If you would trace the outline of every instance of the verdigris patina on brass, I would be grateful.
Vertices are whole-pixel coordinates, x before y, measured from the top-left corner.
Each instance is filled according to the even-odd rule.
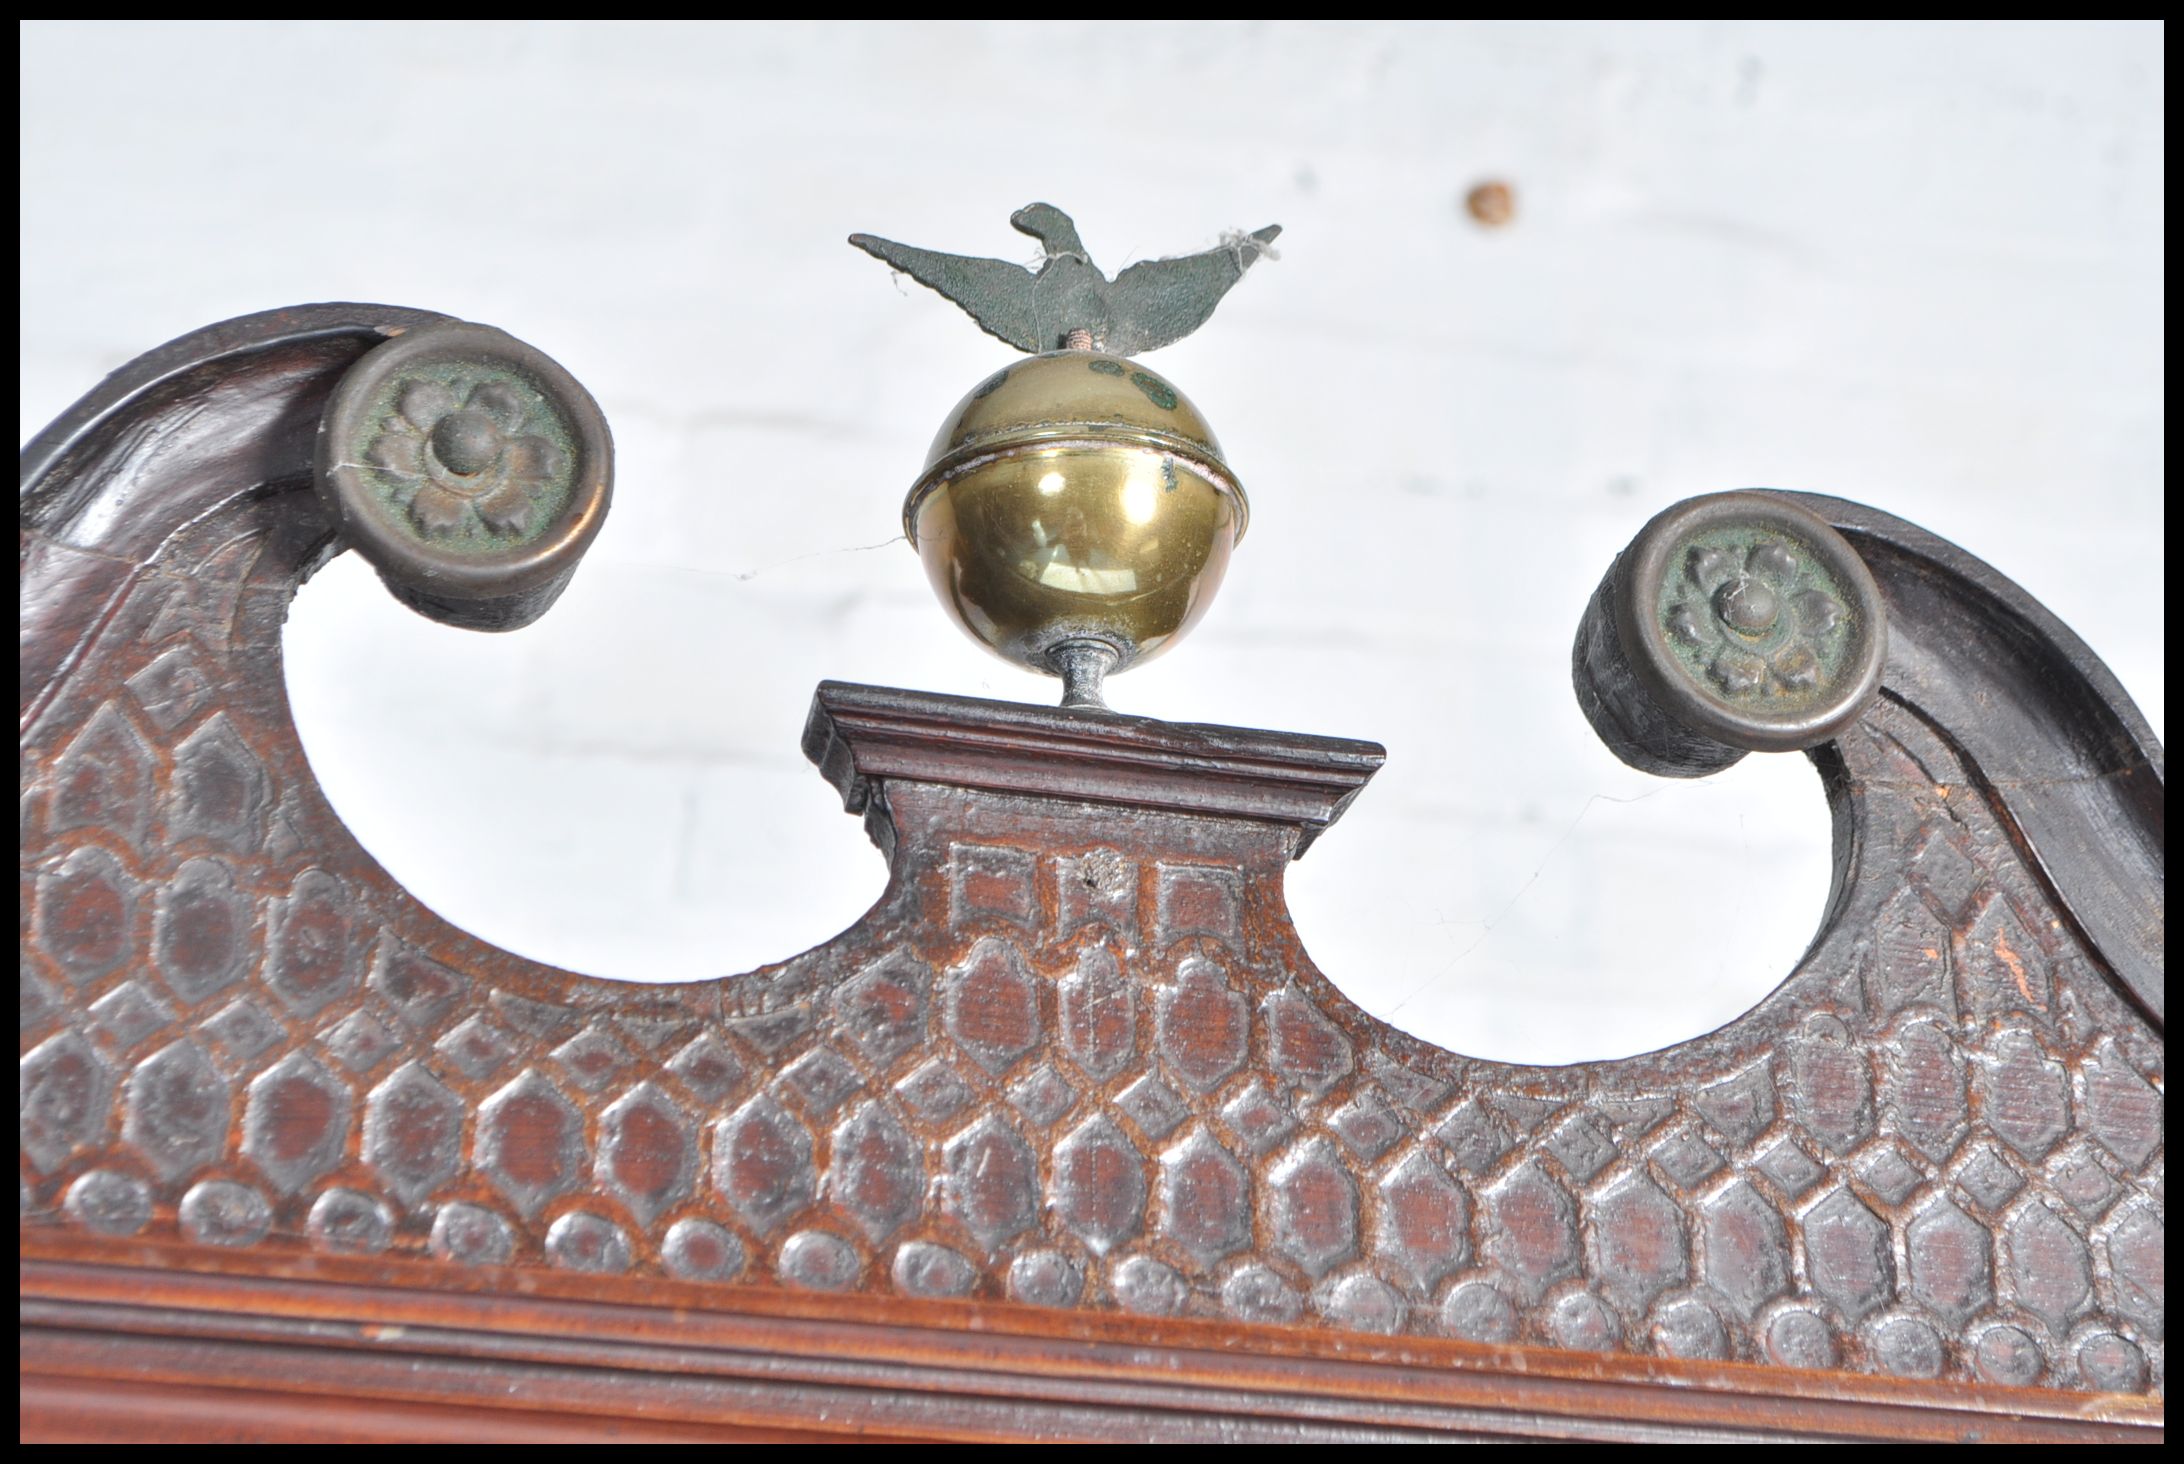
[[[1012,226],[1041,243],[1045,257],[1035,270],[1004,260],[941,253],[864,234],[851,235],[850,242],[957,303],[987,332],[1028,354],[1067,347],[1073,333],[1084,332],[1089,347],[1126,358],[1170,345],[1203,325],[1222,298],[1261,255],[1272,257],[1271,246],[1282,230],[1274,224],[1250,233],[1231,232],[1212,251],[1133,264],[1111,280],[1093,264],[1070,216],[1051,204],[1033,203],[1011,215]]]
[[[1730,765],[1749,751],[1798,751],[1830,742],[1862,715],[1878,690],[1887,644],[1887,608],[1864,561],[1824,519],[1784,495],[1745,491],[1691,498],[1657,515],[1613,564],[1580,625],[1575,654],[1578,697],[1592,723],[1619,756],[1645,770],[1676,776],[1700,776]]]
[[[611,494],[613,453],[605,418],[587,391],[546,354],[491,327],[449,321],[409,331],[376,350],[342,381],[328,403],[319,436],[317,488],[350,543],[371,562],[396,596],[435,618],[478,629],[510,629],[532,622],[558,597],[604,520]]]

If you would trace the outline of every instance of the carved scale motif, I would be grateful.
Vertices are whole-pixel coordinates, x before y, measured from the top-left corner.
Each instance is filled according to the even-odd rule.
[[[2163,1388],[2163,1046],[2159,1026],[2127,998],[1947,735],[1890,696],[1817,759],[1858,844],[1825,933],[1777,991],[1719,1032],[1643,1058],[1552,1069],[1473,1061],[1411,1038],[1362,1012],[1313,966],[1285,912],[1282,870],[1378,764],[1370,745],[1111,720],[1115,746],[1198,753],[1199,803],[1112,772],[1106,751],[1052,742],[1061,713],[843,687],[821,688],[807,745],[891,856],[887,893],[857,925],[807,955],[726,980],[652,988],[574,977],[491,948],[440,921],[376,866],[326,804],[294,736],[279,666],[286,605],[331,540],[305,486],[136,509],[165,522],[150,553],[25,536],[25,601],[105,573],[77,639],[45,626],[48,676],[26,670],[21,758],[21,1226],[241,1251],[386,1255],[755,1286],[951,1297],[2113,1392]],[[933,728],[953,721],[993,746],[1041,746],[1050,783],[977,772]],[[370,340],[354,339],[296,377],[322,383]],[[1307,790],[1287,811],[1250,801],[1284,778]]]

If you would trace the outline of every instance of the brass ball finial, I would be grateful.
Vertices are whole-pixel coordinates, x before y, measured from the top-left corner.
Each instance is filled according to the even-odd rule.
[[[946,420],[904,505],[904,528],[945,608],[970,636],[1019,666],[1065,677],[1071,705],[1097,705],[1100,679],[1165,651],[1204,614],[1248,523],[1249,505],[1202,416],[1176,388],[1138,363],[1092,351],[1061,351],[1011,365],[974,389]]]
[[[1046,248],[1038,270],[922,250],[859,234],[850,241],[957,302],[989,332],[1034,355],[989,377],[958,403],[938,434],[904,505],[903,526],[945,608],[969,635],[1014,664],[1063,678],[1067,707],[1104,709],[1103,679],[1167,650],[1203,616],[1248,525],[1249,505],[1204,417],[1170,381],[1132,358],[1196,329],[1279,232],[1277,227],[1226,236],[1222,246],[1198,255],[1140,263],[1110,281],[1091,264],[1068,216],[1048,205],[1031,205],[1011,220]]]

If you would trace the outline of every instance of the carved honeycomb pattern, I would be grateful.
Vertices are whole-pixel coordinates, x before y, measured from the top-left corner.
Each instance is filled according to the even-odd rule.
[[[22,1104],[23,1223],[199,1241],[937,1296],[960,1296],[2067,1387],[2161,1387],[2165,1224],[2161,1046],[2059,922],[1944,745],[1887,707],[1843,746],[1878,840],[1909,877],[1843,920],[1834,939],[1756,1013],[1665,1058],[1542,1070],[1471,1061],[1417,1043],[1350,1006],[1310,964],[1282,912],[1276,862],[1188,855],[1157,820],[1026,841],[963,792],[896,809],[915,898],[804,957],[732,982],[651,990],[560,978],[454,933],[399,893],[387,894],[310,782],[277,699],[224,692],[270,664],[286,582],[247,539],[206,548],[199,576],[141,581],[105,630],[97,683],[64,682],[25,740]]]

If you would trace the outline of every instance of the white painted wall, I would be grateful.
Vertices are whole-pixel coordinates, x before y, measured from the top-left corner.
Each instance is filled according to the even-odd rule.
[[[1118,706],[1155,715],[1379,738],[1391,764],[1292,879],[1294,912],[1321,964],[1368,1008],[1480,1055],[1559,1061],[1629,1052],[1697,1033],[1743,1010],[1785,972],[1816,924],[1826,886],[1825,811],[1802,759],[1758,759],[1700,784],[1665,784],[1623,769],[1593,743],[1567,688],[1567,648],[1584,600],[1613,554],[1654,510],[1691,493],[1752,484],[1820,490],[1877,503],[1957,540],[2027,585],[2104,654],[2159,727],[2163,709],[2163,32],[2159,25],[979,25],[940,26],[31,25],[22,32],[21,424],[26,438],[104,372],[169,337],[237,312],[334,297],[431,307],[504,326],[557,356],[601,398],[621,447],[617,508],[572,591],[543,623],[514,637],[467,636],[408,616],[349,558],[304,591],[289,631],[290,681],[314,766],[366,845],[450,919],[509,947],[589,973],[656,981],[736,971],[818,942],[855,917],[880,887],[880,861],[795,749],[812,684],[824,676],[1046,701],[1054,688],[990,659],[946,625],[896,533],[900,498],[942,413],[1008,353],[945,305],[840,242],[854,228],[959,251],[1029,256],[1006,214],[1039,197],[1074,211],[1103,266],[1207,246],[1223,228],[1282,222],[1282,261],[1256,269],[1204,333],[1157,358],[1210,415],[1254,497],[1254,528],[1213,614],[1185,649],[1111,687]],[[1490,233],[1463,215],[1461,195],[1487,176],[1513,182],[1519,217]]]

